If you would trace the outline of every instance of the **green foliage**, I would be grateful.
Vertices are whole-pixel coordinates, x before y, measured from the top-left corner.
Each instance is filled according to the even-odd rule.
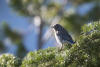
[[[21,60],[18,58],[10,54],[4,54],[0,55],[0,67],[19,67],[21,63]]]
[[[80,36],[77,41],[76,44],[73,45],[69,50],[65,48],[64,49],[60,51],[56,48],[50,48],[43,50],[36,51],[34,52],[30,52],[24,59],[22,63],[21,67],[28,67],[26,66],[33,67],[98,67],[100,64],[99,65],[100,59],[100,52],[99,54],[100,48],[100,23],[98,22],[94,22],[96,23],[91,23],[83,26],[82,29],[82,30],[84,33],[80,35]],[[89,34],[85,34],[87,33],[89,32]],[[95,31],[94,29],[95,27]]]
[[[100,30],[100,29],[99,25],[100,27],[100,22],[98,20],[97,22],[85,24],[86,25],[82,26],[82,33],[87,33]]]
[[[100,23],[98,22],[94,22],[96,23],[91,23],[87,25],[85,25],[82,27],[84,34],[83,34],[79,37],[78,42],[74,45],[73,46],[70,50],[70,54],[69,52],[70,56],[69,57],[67,56],[66,61],[65,65],[66,63],[66,65],[71,67],[72,66],[79,67],[77,66],[81,67],[79,66],[88,67],[96,67],[100,66],[99,61],[100,63],[100,52],[99,54],[100,48],[100,31],[99,26],[100,28]],[[94,29],[95,27],[95,31]]]
[[[64,55],[64,52],[57,52],[59,51],[55,49],[57,48],[48,48],[48,49],[36,51],[35,52],[31,52],[25,57],[23,63],[22,61],[22,66],[20,67],[27,67],[28,66],[33,67],[31,66],[36,67],[48,67],[55,66],[56,67],[65,65],[64,64],[64,59],[66,55]],[[65,52],[65,54],[66,54],[66,53]]]
[[[68,50],[66,44],[64,49],[60,50],[57,48],[49,48],[42,50],[42,49],[37,51],[31,52],[29,52],[25,58],[24,58],[20,67],[99,67],[100,65],[99,61],[100,63],[100,22],[93,22],[95,23],[90,23],[86,25],[85,24],[82,28],[82,33],[79,37],[76,43],[72,45],[73,46],[69,49]],[[21,64],[19,63],[18,62],[18,58],[17,60],[13,58],[15,58],[15,57],[11,55],[7,56],[9,55],[1,55],[0,60],[1,65],[6,65],[4,64],[11,65],[10,64],[13,65],[14,67],[15,63],[17,64]],[[2,59],[3,57],[4,59],[4,60]],[[7,63],[11,63],[9,64]]]

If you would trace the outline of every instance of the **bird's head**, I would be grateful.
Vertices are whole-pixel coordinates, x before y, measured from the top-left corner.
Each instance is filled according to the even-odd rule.
[[[61,30],[62,26],[60,24],[56,24],[51,27],[56,31],[57,31]]]

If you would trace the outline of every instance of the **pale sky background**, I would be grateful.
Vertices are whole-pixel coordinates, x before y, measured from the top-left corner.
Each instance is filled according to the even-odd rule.
[[[34,27],[31,28],[30,26],[33,26],[29,23],[30,21],[31,20],[27,17],[21,16],[17,14],[19,13],[14,12],[10,6],[8,5],[6,0],[0,0],[0,24],[5,21],[6,22],[8,23],[13,30],[15,30],[15,29],[21,32],[23,31],[24,32],[23,35],[23,39],[24,37],[23,41],[25,45],[26,48],[30,51],[36,50],[37,46],[36,47],[37,41],[36,43],[37,39],[37,33],[34,29]],[[83,4],[79,7],[76,9],[76,13],[79,13],[81,16],[85,14],[92,8],[93,8],[94,4],[93,6],[93,3],[89,3],[91,4]],[[45,44],[43,48],[52,47],[56,45],[52,45],[56,42],[55,39],[54,39],[52,40],[51,40]],[[10,45],[9,48],[11,50],[7,51],[10,53],[14,53],[14,49],[16,49],[16,46],[12,45],[14,46]],[[68,5],[70,6],[66,7],[68,9],[73,6]]]
[[[19,13],[14,12],[11,7],[7,4],[6,0],[0,0],[0,24],[3,24],[1,23],[5,21],[6,23],[7,21],[7,25],[8,23],[13,30],[17,30],[22,32],[23,31],[24,32],[23,35],[24,33],[23,38],[24,38],[23,41],[27,49],[30,51],[36,50],[37,46],[36,47],[37,41],[36,43],[37,39],[37,32],[34,31],[34,27],[30,28],[32,25],[28,22],[30,22],[30,19],[27,17],[21,16],[17,14]],[[50,41],[47,43],[46,44],[43,48],[51,47],[55,45],[53,45],[54,40],[53,42]],[[12,53],[15,51],[12,49],[16,49],[16,46],[9,45],[11,46],[9,46],[10,48],[9,47],[10,51],[8,52]]]

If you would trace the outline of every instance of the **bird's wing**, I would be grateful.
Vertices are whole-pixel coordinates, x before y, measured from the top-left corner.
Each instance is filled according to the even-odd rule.
[[[64,35],[63,38],[67,40],[72,40],[72,38],[67,31],[67,29],[66,31],[63,27],[62,30],[62,35]]]
[[[67,31],[66,31],[63,27],[61,31],[58,31],[57,35],[60,36],[60,40],[63,41],[67,41],[71,43],[75,43],[74,42],[72,38]]]

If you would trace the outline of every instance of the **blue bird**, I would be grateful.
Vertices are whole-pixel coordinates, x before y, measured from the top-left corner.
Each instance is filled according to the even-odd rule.
[[[72,38],[66,30],[59,24],[56,24],[52,26],[52,27],[54,31],[55,36],[57,43],[61,46],[59,47],[63,48],[63,45],[66,44],[71,44],[71,45],[75,43]]]

